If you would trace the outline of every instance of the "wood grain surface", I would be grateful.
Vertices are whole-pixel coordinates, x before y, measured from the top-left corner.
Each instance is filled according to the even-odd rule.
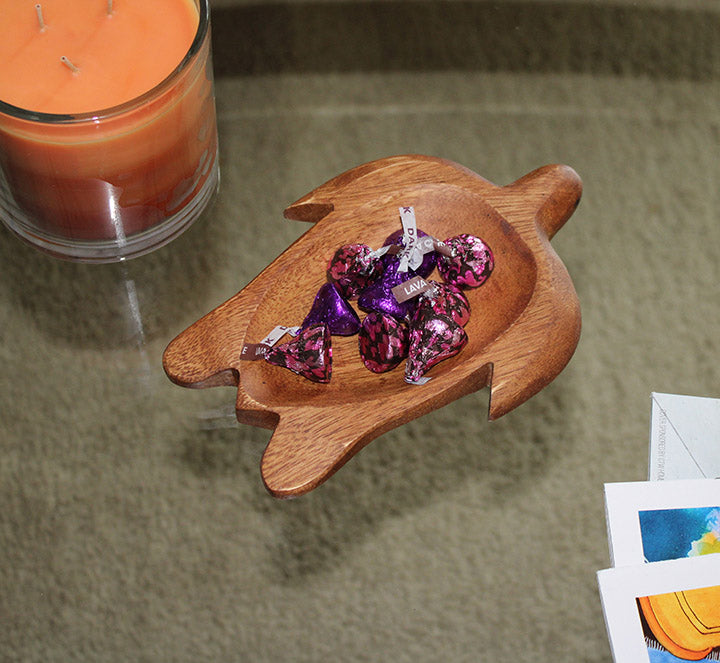
[[[284,217],[315,224],[236,295],[197,321],[168,345],[162,362],[170,380],[185,387],[238,386],[236,409],[239,422],[275,429],[262,458],[261,473],[267,489],[277,497],[295,497],[316,488],[370,441],[385,432],[485,386],[491,386],[489,419],[497,419],[530,398],[556,377],[571,358],[580,336],[580,304],[567,271],[549,241],[574,211],[583,190],[579,176],[568,166],[552,165],[537,169],[508,186],[497,186],[454,162],[418,154],[385,158],[356,167],[323,184],[288,207]],[[418,228],[441,240],[463,232],[481,236],[495,253],[495,270],[480,288],[465,290],[472,309],[466,329],[470,342],[459,354],[429,369],[430,382],[421,386],[404,383],[402,366],[388,373],[374,374],[365,368],[358,354],[357,337],[332,337],[333,367],[331,383],[318,384],[263,361],[240,361],[243,345],[261,341],[277,324],[300,325],[325,279],[328,261],[340,245],[359,242],[378,248],[389,234],[401,228],[398,207],[414,206]]]

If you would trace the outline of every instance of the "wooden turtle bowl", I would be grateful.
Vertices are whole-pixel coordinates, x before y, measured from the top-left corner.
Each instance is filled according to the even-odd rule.
[[[387,431],[490,384],[489,419],[496,419],[531,397],[556,377],[572,356],[580,335],[580,306],[569,275],[548,241],[578,206],[582,185],[573,169],[559,165],[545,166],[502,188],[451,161],[420,155],[390,157],[361,165],[325,183],[284,210],[285,217],[315,224],[235,296],[200,319],[170,343],[163,356],[164,369],[172,381],[185,387],[238,386],[236,409],[238,421],[275,429],[262,458],[261,473],[268,490],[277,497],[292,497],[308,492],[324,481],[366,444]],[[392,232],[401,229],[398,207],[413,206],[419,229],[441,240],[465,232],[481,237],[494,252],[495,269],[482,287],[465,290],[471,306],[467,346],[457,355],[429,369],[430,381],[421,386],[404,383],[402,366],[381,375],[370,372],[360,360],[357,337],[332,336],[332,376],[329,384],[316,383],[263,361],[242,361],[239,356],[245,344],[259,342],[277,325],[300,325],[326,277],[327,263],[341,245],[359,242],[378,249]],[[441,280],[436,270],[429,278]]]

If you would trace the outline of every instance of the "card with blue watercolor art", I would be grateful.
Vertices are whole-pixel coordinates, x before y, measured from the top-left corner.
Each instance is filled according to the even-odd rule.
[[[609,483],[605,485],[605,500],[610,554],[613,566],[631,565],[697,556],[720,552],[720,479],[696,479],[652,482]]]

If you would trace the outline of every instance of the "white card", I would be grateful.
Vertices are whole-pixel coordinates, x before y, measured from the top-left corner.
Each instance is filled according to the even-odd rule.
[[[650,481],[701,478],[720,478],[720,399],[660,393],[652,393],[649,472]]]
[[[720,660],[720,555],[707,555],[699,557],[608,569],[598,572],[598,581],[611,649],[616,663],[666,663],[690,660],[715,661]],[[691,652],[693,659],[686,658]]]
[[[605,484],[605,499],[610,557],[614,566],[633,565],[720,552],[720,480],[707,479],[660,482],[643,482],[611,483]]]

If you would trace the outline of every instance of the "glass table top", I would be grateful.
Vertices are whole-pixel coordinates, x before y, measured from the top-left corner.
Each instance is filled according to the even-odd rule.
[[[340,2],[242,3],[226,0],[213,4],[214,65],[220,141],[221,187],[212,208],[178,239],[149,255],[112,265],[82,265],[50,259],[0,228],[0,350],[3,370],[0,374],[0,657],[5,660],[270,661],[611,661],[595,573],[609,564],[602,484],[646,480],[651,391],[718,397],[720,343],[718,181],[720,174],[720,4],[703,2]],[[576,284],[584,325],[576,355],[556,380],[520,408],[489,424],[487,388],[379,437],[313,493],[291,501],[274,500],[262,486],[258,463],[272,432],[236,423],[233,388],[185,390],[166,379],[161,353],[178,333],[240,290],[309,227],[283,218],[284,208],[333,176],[375,158],[412,153],[446,157],[503,186],[546,163],[570,164],[584,180],[583,201],[552,243]]]

